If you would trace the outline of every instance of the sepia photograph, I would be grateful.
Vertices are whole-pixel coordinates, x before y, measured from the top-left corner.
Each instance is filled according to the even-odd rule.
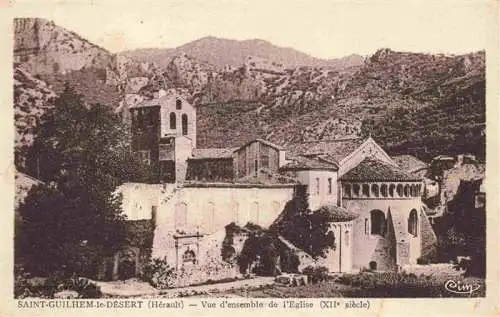
[[[27,1],[11,21],[15,186],[13,284],[12,298],[18,300],[17,308],[39,308],[31,299],[120,299],[121,308],[141,308],[141,299],[149,298],[149,309],[185,304],[177,301],[161,302],[170,298],[222,298],[234,300],[264,298],[346,298],[345,305],[364,309],[368,298],[484,298],[488,293],[486,267],[486,175],[486,50],[491,8],[482,1],[454,1],[441,2],[385,1],[280,1],[177,1],[136,3],[125,9],[116,1],[81,1],[48,10]],[[282,301],[281,308],[307,308],[309,302]]]

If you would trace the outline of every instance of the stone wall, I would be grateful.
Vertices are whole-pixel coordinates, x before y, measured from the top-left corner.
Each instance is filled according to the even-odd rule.
[[[226,225],[232,222],[241,225],[252,222],[264,228],[269,227],[282,211],[285,205],[294,196],[294,185],[262,185],[215,183],[186,184],[182,187],[172,184],[141,184],[129,183],[123,185],[119,190],[123,195],[123,206],[125,215],[130,219],[151,219],[152,209],[156,206],[156,226],[153,244],[152,257],[166,258],[170,265],[174,266],[176,254],[174,235],[198,234],[208,236],[224,229]]]
[[[414,265],[421,252],[421,226],[418,227],[419,232],[417,236],[409,235],[407,223],[410,212],[414,208],[418,213],[421,209],[421,200],[417,197],[411,197],[399,199],[373,199],[351,199],[343,198],[343,206],[352,212],[359,214],[359,216],[354,222],[354,245],[353,268],[368,268],[371,261],[377,262],[377,269],[392,269],[394,264],[394,255],[392,251],[394,248],[394,243],[403,243],[408,246],[408,262]],[[384,214],[386,221],[386,230],[385,235],[371,234],[371,221],[370,210],[380,210]],[[387,222],[389,210],[391,214],[394,237],[389,234]],[[405,247],[402,244],[396,253],[396,262],[398,262],[397,254],[403,256]],[[400,249],[402,253],[398,253]]]
[[[311,170],[305,171],[296,171],[296,177],[300,183],[308,186],[309,209],[315,210],[325,205],[336,205],[338,199],[337,195],[338,193],[337,172],[333,171]],[[329,179],[331,179],[331,191],[330,188]]]
[[[438,242],[437,237],[435,233],[427,216],[424,211],[420,211],[421,243],[422,256],[431,256],[433,253],[437,255]]]

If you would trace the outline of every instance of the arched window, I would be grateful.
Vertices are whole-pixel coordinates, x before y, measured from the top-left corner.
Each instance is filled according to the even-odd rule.
[[[350,243],[349,238],[349,231],[345,231],[345,246],[348,247],[349,245],[349,241]]]
[[[405,185],[404,188],[404,196],[407,197],[409,196],[410,187],[409,185]]]
[[[416,210],[414,209],[413,208],[410,212],[408,219],[408,233],[414,236],[415,238],[418,234],[418,215]]]
[[[362,187],[362,193],[363,197],[370,197],[370,192],[369,185],[367,184],[363,184]]]
[[[182,108],[182,101],[179,99],[177,99],[176,102],[176,108],[177,110],[181,110]]]
[[[403,197],[403,186],[402,184],[398,184],[397,187],[397,193],[399,197]]]
[[[182,259],[183,263],[188,264],[195,264],[196,262],[196,256],[194,251],[187,249],[182,256]]]
[[[353,196],[355,197],[359,197],[360,193],[360,185],[358,184],[353,184]]]
[[[155,225],[156,225],[157,217],[157,206],[153,205],[152,207],[151,205],[151,222]]]
[[[364,225],[365,236],[366,235],[370,234],[369,233],[368,226],[368,218],[365,218]]]
[[[378,184],[372,184],[371,187],[371,195],[374,197],[379,197],[379,188]]]
[[[188,133],[188,118],[187,114],[182,114],[182,135],[187,135]]]
[[[171,112],[170,115],[170,129],[176,129],[176,114],[173,112]]]
[[[376,235],[384,235],[385,231],[385,216],[383,212],[379,210],[373,210],[370,212],[371,220],[371,234]]]
[[[187,222],[187,204],[185,203],[179,203],[175,205],[175,210],[174,214],[175,220],[174,218],[175,229],[180,229],[186,226]]]
[[[381,193],[382,197],[387,197],[388,195],[388,189],[386,184],[382,184],[380,190],[381,188]]]
[[[395,185],[394,184],[390,184],[389,187],[389,195],[390,197],[394,197],[395,187]]]

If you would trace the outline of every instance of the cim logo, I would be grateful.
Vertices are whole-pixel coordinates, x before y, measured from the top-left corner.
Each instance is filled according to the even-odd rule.
[[[459,294],[467,294],[472,295],[472,293],[480,289],[480,285],[475,286],[471,284],[465,283],[460,281],[448,280],[445,284],[445,289],[452,293]]]

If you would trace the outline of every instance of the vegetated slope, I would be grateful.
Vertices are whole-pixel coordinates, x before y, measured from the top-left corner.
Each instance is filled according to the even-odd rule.
[[[165,68],[175,56],[186,54],[200,61],[205,62],[220,67],[228,65],[237,67],[241,65],[248,56],[257,56],[283,64],[287,67],[312,66],[310,67],[328,66],[336,68],[343,68],[361,64],[363,61],[363,57],[355,54],[342,58],[336,59],[322,59],[316,58],[292,48],[276,46],[269,42],[263,40],[257,39],[239,41],[210,36],[196,40],[175,48],[149,48],[126,51],[119,54],[144,62],[153,62],[161,67]]]
[[[108,51],[88,41],[77,34],[64,28],[57,26],[54,22],[38,18],[16,18],[14,21],[14,60],[19,63],[19,67],[34,75],[39,74],[65,73],[76,70],[88,67],[104,68],[109,62],[111,55]]]
[[[15,150],[18,155],[24,146],[30,146],[34,140],[36,128],[40,121],[40,118],[47,109],[54,106],[53,102],[56,95],[47,85],[46,83],[19,68],[14,68],[14,93],[13,97],[14,105],[14,123],[16,131],[15,138]]]
[[[298,68],[283,75],[265,78],[265,90],[259,97],[244,105],[241,101],[216,104],[199,108],[200,117],[198,134],[205,134],[201,143],[207,146],[236,145],[248,137],[258,135],[281,144],[370,134],[392,153],[412,153],[425,160],[438,154],[471,152],[484,157],[485,89],[484,51],[458,56],[451,56],[394,52],[387,49],[381,49],[362,66],[339,72],[310,68]]]
[[[202,61],[184,53],[172,57],[164,68],[153,63],[137,61],[121,55],[113,55],[81,38],[76,34],[39,19],[20,19],[16,23],[14,55],[17,67],[25,73],[46,82],[47,89],[59,93],[67,82],[90,103],[103,103],[118,110],[128,121],[128,107],[152,96],[160,89],[178,89],[198,108],[198,143],[200,147],[238,146],[252,138],[259,137],[283,144],[344,138],[370,134],[392,153],[412,153],[425,160],[437,154],[472,152],[480,157],[484,156],[485,88],[484,52],[453,56],[396,52],[383,48],[362,62],[340,68],[328,66],[310,66],[292,67],[283,62],[256,56],[232,55],[230,47],[224,54],[211,52],[206,43],[225,40],[209,38],[195,44],[197,54],[212,54],[215,60],[211,63]],[[272,45],[264,41],[249,41],[247,47]],[[237,66],[218,66],[234,56]],[[76,53],[68,50],[69,42],[78,49]],[[241,43],[233,40],[229,46],[241,47]],[[82,63],[81,54],[93,56]],[[31,104],[44,102],[32,99]],[[34,67],[35,61],[40,62],[40,66]],[[59,67],[52,67],[54,61]],[[75,59],[78,63],[67,62]]]

